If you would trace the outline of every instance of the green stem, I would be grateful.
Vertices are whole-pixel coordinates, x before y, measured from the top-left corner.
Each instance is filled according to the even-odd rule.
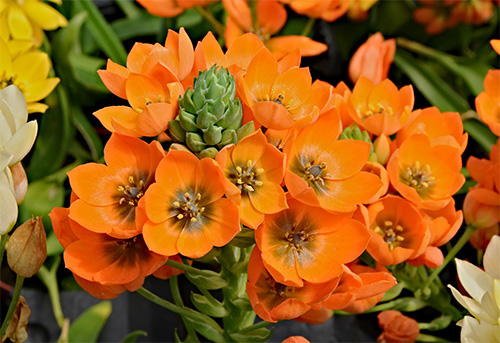
[[[216,19],[210,11],[206,9],[199,5],[196,5],[194,8],[197,12],[201,14],[212,26],[214,30],[217,34],[219,37],[223,37],[224,35],[225,28],[223,24]]]
[[[60,262],[60,256],[55,261],[50,270],[50,271],[43,264],[37,273],[38,278],[44,283],[48,291],[52,306],[54,316],[58,324],[61,329],[63,328],[64,324],[65,317],[64,317],[60,301],[59,291],[57,277],[56,273]]]
[[[17,275],[14,291],[12,299],[10,304],[5,318],[0,329],[0,337],[3,337],[5,333],[9,323],[16,308],[17,304],[21,291],[24,280],[24,277]]]
[[[198,273],[200,270],[189,265],[188,264],[180,263],[171,259],[167,260],[166,264],[170,266],[181,270],[186,272]]]
[[[220,327],[214,320],[207,316],[199,312],[183,306],[183,307],[174,304],[156,295],[143,287],[140,287],[136,292],[145,298],[162,307],[196,322],[202,320],[206,324],[210,325],[217,331],[222,335],[223,331]]]
[[[463,247],[468,241],[475,229],[471,226],[467,226],[465,231],[462,235],[459,240],[455,245],[449,252],[444,259],[443,264],[434,270],[430,276],[427,279],[425,283],[421,288],[422,289],[427,288],[446,266],[456,255]]]
[[[176,305],[182,307],[184,306],[182,298],[180,292],[178,284],[178,280],[177,276],[172,276],[169,280],[171,291],[174,301]],[[199,342],[199,340],[194,329],[189,321],[185,320],[185,318],[181,316],[182,319],[190,340],[194,342]]]
[[[6,232],[5,234],[1,236],[0,249],[0,266],[1,266],[3,259],[3,258],[5,251],[6,244],[8,235]]]
[[[301,36],[308,36],[313,28],[315,24],[316,20],[315,18],[311,17],[310,17],[307,22],[301,34]]]
[[[238,333],[243,334],[262,328],[264,328],[272,324],[274,324],[273,323],[265,321],[261,321],[261,322],[254,324],[243,329]]]
[[[419,335],[416,340],[416,341],[421,342],[450,342],[442,338],[436,336],[425,334],[419,334]]]
[[[396,40],[398,46],[417,53],[433,58],[453,58],[452,56],[441,52],[414,41],[412,41],[402,37],[398,37]]]

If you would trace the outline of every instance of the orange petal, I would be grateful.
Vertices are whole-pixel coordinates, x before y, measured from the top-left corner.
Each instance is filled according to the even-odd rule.
[[[252,110],[256,119],[264,126],[271,129],[282,130],[290,128],[294,126],[293,116],[289,113],[285,107],[274,102],[270,101],[260,101],[253,104]]]
[[[300,36],[291,35],[287,36],[274,37],[268,40],[266,44],[268,48],[278,60],[282,58],[299,47],[301,56],[315,56],[327,51],[328,47],[326,44],[315,41],[308,37]]]
[[[249,193],[250,200],[254,208],[259,211],[267,214],[276,213],[288,208],[285,193],[279,184],[268,182],[264,182],[262,186],[256,188],[254,192]]]
[[[248,100],[252,102],[247,105],[250,105],[254,102],[258,101],[273,100],[269,98],[271,95],[271,91],[274,82],[278,76],[278,63],[275,57],[266,49],[261,49],[252,60],[249,65],[245,76],[244,81],[248,88],[249,95],[248,96]]]
[[[89,204],[97,206],[104,206],[117,203],[119,200],[117,187],[123,182],[120,176],[112,174],[109,168],[102,164],[88,163],[76,167],[67,173],[70,181],[71,188],[79,197]]]
[[[127,62],[127,69],[132,73],[142,73],[142,67],[146,59],[151,51],[153,50],[154,46],[151,44],[139,43],[135,43],[128,55]]]
[[[145,75],[137,74],[131,74],[127,80],[126,87],[127,98],[131,106],[135,109],[145,109],[148,102],[157,102],[161,99],[166,99],[166,95],[164,90],[161,84],[156,80],[152,78]]]
[[[265,34],[273,35],[282,29],[286,22],[287,18],[287,13],[285,7],[281,3],[273,1],[261,1],[257,3],[257,23],[264,36]]]
[[[169,121],[175,118],[177,114],[177,108],[167,103],[153,103],[148,105],[147,105],[145,109],[141,114],[137,122],[137,131],[141,136],[145,136],[149,137],[156,136],[163,132],[167,129]]]
[[[260,39],[256,35],[247,33],[241,36],[236,39],[229,47],[226,53],[227,65],[230,66],[235,64],[242,68],[246,69],[255,55],[265,46]]]
[[[204,56],[206,63],[206,67],[207,69],[214,65],[222,66],[226,67],[227,65],[226,58],[219,44],[211,32],[208,32],[201,42]]]
[[[145,243],[150,250],[161,255],[170,256],[178,254],[179,252],[177,248],[177,241],[181,232],[182,228],[175,224],[178,220],[175,218],[157,224],[150,222],[146,223],[143,228],[143,235]]]

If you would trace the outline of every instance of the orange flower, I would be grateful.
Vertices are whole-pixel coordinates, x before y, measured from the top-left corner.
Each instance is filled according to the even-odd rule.
[[[484,80],[484,87],[485,91],[480,93],[475,99],[475,103],[477,111],[482,120],[489,126],[490,130],[498,136],[500,136],[500,70],[490,70]]]
[[[367,250],[376,261],[386,265],[398,264],[421,254],[428,244],[430,236],[430,232],[419,211],[412,203],[398,196],[388,195],[388,196],[373,204],[368,207],[370,223],[370,230],[372,234],[372,238],[369,243]]]
[[[371,7],[376,3],[379,1],[377,0],[351,0],[347,15],[351,20],[356,21],[362,21],[367,19],[368,17],[368,12]]]
[[[309,343],[311,342],[302,336],[293,336],[289,337],[281,342],[284,343]]]
[[[395,133],[399,130],[411,119],[414,101],[413,89],[411,85],[405,86],[399,90],[390,80],[386,79],[375,86],[372,82],[364,77],[360,77],[353,89],[352,96],[348,105],[348,110],[355,123],[372,133],[378,136],[384,134],[389,136]]]
[[[75,279],[89,294],[101,299],[112,299],[127,290],[134,291],[141,287],[144,282],[144,278],[152,273],[167,261],[167,257],[150,252],[147,248],[141,235],[126,239],[120,239],[90,231],[69,218],[69,209],[63,208],[54,208],[50,214],[55,234],[65,249],[64,258],[66,267],[74,273]]]
[[[271,322],[276,322],[280,319],[293,319],[305,313],[312,308],[320,308],[322,300],[327,297],[336,286],[339,280],[339,276],[325,283],[314,283],[304,282],[302,287],[293,287],[276,281],[264,266],[259,249],[254,246],[248,265],[248,274],[247,291],[248,297],[256,314],[262,319]]]
[[[362,171],[369,172],[377,176],[381,181],[383,185],[379,190],[373,197],[368,200],[363,203],[365,204],[370,204],[378,200],[386,194],[388,190],[389,186],[389,180],[387,171],[384,166],[377,162],[371,162],[369,161],[363,166]]]
[[[499,193],[483,187],[480,185],[470,188],[464,200],[463,207],[465,220],[467,224],[477,228],[482,228],[491,227],[499,223],[500,223],[500,197]]]
[[[345,14],[349,7],[350,1],[346,0],[281,0],[281,2],[288,4],[295,12],[309,17],[318,18],[330,22],[334,21]]]
[[[316,325],[322,324],[329,320],[333,315],[334,311],[323,307],[319,309],[311,309],[307,311],[307,312],[296,318],[293,319],[296,321],[301,322],[309,324]]]
[[[497,193],[500,191],[500,140],[497,140],[496,144],[491,147],[489,159],[480,159],[473,156],[469,157],[467,164],[467,168],[473,180],[477,181],[482,186]],[[491,194],[488,198],[492,199],[495,195]]]
[[[167,129],[169,120],[173,119],[177,113],[177,100],[193,82],[192,72],[194,60],[194,53],[191,40],[182,27],[179,34],[170,30],[164,46],[157,44],[153,45],[149,44],[136,43],[128,55],[126,68],[108,60],[107,69],[98,71],[103,82],[110,91],[121,98],[128,100],[131,107],[125,106],[112,106],[104,108],[94,113],[106,129],[112,132],[117,132],[131,136],[154,136],[158,135]]]
[[[143,141],[136,138],[113,134],[106,145],[104,152],[107,165],[92,163],[81,165],[68,172],[70,184],[74,192],[79,199],[73,202],[70,207],[70,218],[86,228],[97,233],[105,233],[111,236],[124,239],[131,238],[141,233],[144,220],[138,207],[146,190],[154,180],[156,167],[164,155],[164,150],[158,142],[154,141],[149,145]]]
[[[159,164],[156,173],[156,183],[149,188],[144,198],[146,215],[148,219],[143,229],[144,239],[149,249],[157,253],[170,256],[178,253],[191,258],[197,258],[206,254],[215,246],[219,247],[228,243],[240,230],[238,207],[228,199],[222,197],[224,193],[224,179],[221,169],[213,159],[205,158],[200,160],[191,152],[171,150]]]
[[[285,174],[285,182],[289,192],[293,197],[306,204],[313,206],[320,206],[328,211],[351,212],[356,209],[356,204],[367,201],[375,195],[382,186],[381,179],[372,173],[361,171],[368,159],[370,152],[370,144],[366,142],[357,140],[335,140],[339,136],[340,122],[338,113],[335,109],[324,114],[313,124],[303,129],[285,150],[288,165]]]
[[[393,61],[396,48],[396,43],[395,39],[391,39],[385,40],[381,33],[377,32],[368,38],[368,40],[359,47],[350,60],[348,72],[349,72],[349,77],[353,83],[356,83],[362,75],[376,85],[378,84],[388,77],[389,69]]]
[[[401,342],[414,342],[417,338],[420,332],[417,321],[402,314],[401,312],[393,310],[388,310],[379,313],[377,317],[379,321],[379,326],[383,331],[381,335],[377,338],[377,342],[383,343],[386,342],[392,342],[396,343]]]
[[[409,262],[412,266],[419,266],[424,264],[430,268],[437,268],[443,263],[444,257],[439,247],[449,242],[450,239],[455,236],[463,221],[463,215],[462,211],[456,211],[454,198],[444,208],[436,211],[426,210],[422,211],[423,218],[430,230],[430,239],[427,247],[421,254]]]
[[[470,1],[456,1],[452,11],[450,20],[457,22],[471,23],[476,25],[480,25],[486,23],[490,20],[493,15],[493,4],[491,0],[472,0]]]
[[[165,264],[155,271],[153,274],[154,277],[164,280],[171,278],[169,277],[180,275],[184,273],[184,271],[170,266]],[[184,263],[183,262],[180,256],[180,255],[172,255],[174,256],[169,256],[169,259],[180,263]],[[189,264],[193,264],[191,260],[189,260]]]
[[[500,39],[494,39],[490,41],[490,44],[496,53],[500,55]]]
[[[500,228],[498,224],[488,227],[484,227],[476,229],[472,234],[469,240],[470,244],[477,250],[485,250],[489,243],[492,237],[496,235],[500,235]]]
[[[455,18],[451,19],[450,17],[452,9],[449,5],[450,1],[434,0],[418,0],[426,6],[415,9],[413,14],[415,21],[421,24],[425,24],[427,34],[432,35],[438,34],[446,29],[454,26],[458,23]]]
[[[177,16],[184,12],[186,9],[191,8],[197,5],[202,6],[206,6],[213,2],[217,0],[184,0],[180,1],[174,0],[137,0],[150,13],[156,16],[164,17],[168,18]]]
[[[223,169],[226,180],[226,193],[230,199],[239,205],[240,221],[254,230],[264,219],[264,214],[270,214],[279,212],[287,208],[285,193],[280,186],[283,179],[285,163],[285,155],[268,143],[263,133],[259,130],[245,137],[236,145],[227,146],[217,154],[216,159]]]
[[[262,253],[262,258],[265,266],[276,281],[291,286],[302,287],[305,281],[317,283],[326,282],[341,275],[343,270],[342,264],[350,262],[359,256],[365,249],[369,239],[368,231],[362,224],[357,221],[349,219],[352,214],[332,214],[325,211],[320,208],[307,206],[292,198],[287,198],[289,209],[276,214],[266,215],[264,222],[258,227],[255,233],[255,240]]]
[[[385,292],[397,284],[396,279],[381,264],[377,264],[375,269],[365,266],[353,262],[344,267],[344,272],[338,286],[332,293],[327,300],[323,301],[323,306],[328,309],[348,311],[352,313],[362,313],[372,307],[381,300]]]
[[[459,148],[461,152],[465,151],[468,139],[468,134],[463,132],[463,124],[458,112],[445,112],[441,113],[437,107],[429,107],[420,111],[416,111],[416,115],[397,134],[396,142],[399,147],[403,141],[413,134],[424,134],[428,136],[433,144],[447,144]]]
[[[451,201],[451,197],[461,188],[465,181],[464,175],[460,174],[462,164],[460,150],[450,145],[439,145],[432,143],[426,135],[414,134],[406,139],[401,145],[399,149],[394,152],[388,164],[388,170],[390,182],[401,195],[423,209],[436,210],[444,207]]]
[[[324,103],[316,105],[310,103],[311,88],[312,79],[308,68],[291,68],[280,73],[279,64],[274,56],[266,49],[261,49],[248,65],[246,74],[239,79],[237,85],[239,94],[243,103],[251,109],[256,120],[267,128],[281,130],[290,128],[299,125],[303,126],[317,118],[320,108]]]
[[[247,32],[255,32],[277,59],[280,59],[298,48],[301,56],[314,56],[322,53],[327,50],[327,45],[313,40],[308,37],[293,35],[270,38],[276,33],[282,29],[287,20],[287,12],[283,5],[276,1],[270,0],[258,1],[256,5],[256,28],[252,22],[252,16],[247,1],[243,0],[223,0],[224,6],[229,15],[227,19],[225,32],[226,46],[230,46],[234,42],[236,38]]]

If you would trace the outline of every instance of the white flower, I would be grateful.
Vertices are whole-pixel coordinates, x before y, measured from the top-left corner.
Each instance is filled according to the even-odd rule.
[[[11,166],[20,161],[31,149],[36,137],[37,131],[37,122],[33,120],[27,123],[28,113],[27,105],[23,95],[19,89],[13,85],[0,90],[0,151],[1,155],[10,154],[12,157],[8,165]]]
[[[27,122],[28,114],[27,105],[24,96],[16,86],[12,85],[0,90],[0,220],[0,236],[10,231],[15,224],[17,219],[18,211],[16,198],[14,194],[14,183],[9,166],[12,166],[19,162],[30,150],[35,140],[37,132],[37,125],[36,121]]]
[[[474,317],[467,316],[457,324],[462,326],[461,337],[461,342],[469,343],[480,342],[500,342],[500,236],[493,236],[488,246],[484,255],[484,271],[470,263],[462,260],[456,259],[457,269],[459,278],[466,291],[470,294],[472,298],[466,297],[450,285],[448,285],[457,301],[469,311]]]

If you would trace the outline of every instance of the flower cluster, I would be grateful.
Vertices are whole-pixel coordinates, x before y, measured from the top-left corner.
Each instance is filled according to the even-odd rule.
[[[98,111],[94,115],[113,133],[105,148],[106,165],[93,163],[80,165],[68,173],[73,193],[70,208],[55,208],[51,214],[55,232],[65,249],[65,263],[83,288],[99,298],[111,298],[126,290],[137,290],[149,274],[162,275],[158,270],[170,258],[179,255],[192,259],[203,257],[215,247],[226,246],[237,234],[255,231],[255,244],[248,265],[247,295],[255,312],[266,321],[292,319],[312,323],[324,322],[338,309],[360,314],[375,305],[397,281],[384,266],[409,261],[417,265],[439,266],[443,258],[439,246],[447,242],[458,230],[463,216],[455,210],[452,196],[463,184],[460,158],[467,142],[457,113],[440,113],[436,108],[414,110],[412,86],[399,89],[387,78],[376,85],[362,76],[351,91],[344,84],[336,87],[318,80],[313,82],[308,68],[300,67],[300,54],[295,50],[279,60],[256,35],[247,34],[237,37],[225,54],[210,33],[194,47],[183,29],[178,33],[170,31],[164,46],[136,43],[129,55],[126,69],[109,60],[106,70],[99,71],[103,81],[114,94],[128,100],[130,106],[111,106]],[[155,140],[147,145],[140,136],[158,136],[170,144],[167,151]],[[367,266],[358,259],[365,250],[376,260],[377,265]]]

